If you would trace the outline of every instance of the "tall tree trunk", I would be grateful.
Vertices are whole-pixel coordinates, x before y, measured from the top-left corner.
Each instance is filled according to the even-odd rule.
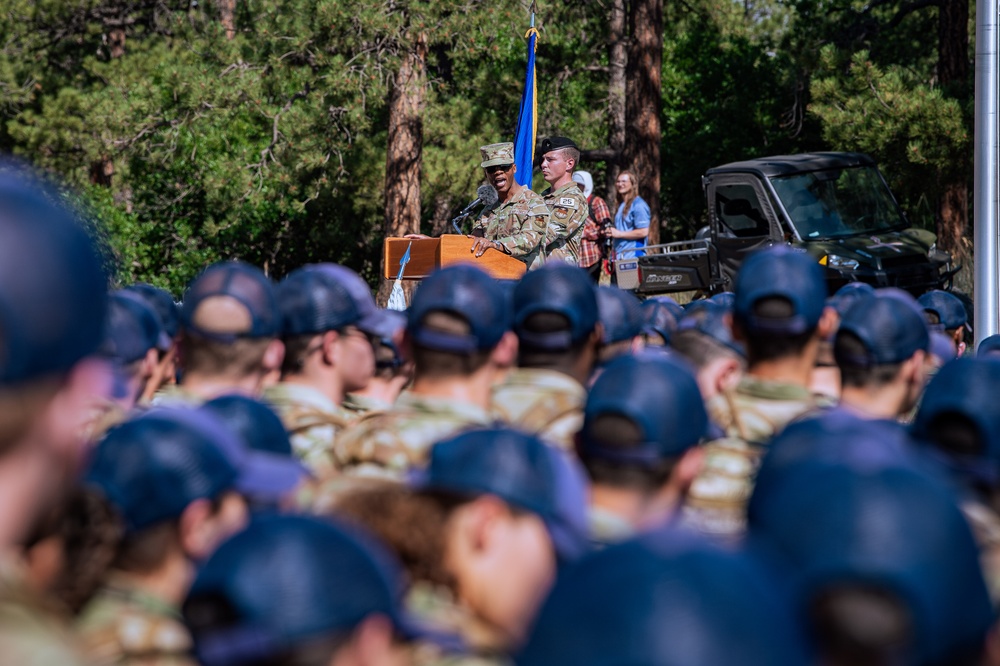
[[[969,12],[969,0],[941,0],[939,7],[938,38],[938,77],[945,93],[963,100],[969,84],[970,64],[968,54],[969,36],[968,32]],[[968,169],[958,168],[947,174],[943,192],[938,203],[937,226],[939,247],[950,252],[957,261],[964,263],[967,257],[967,249],[963,239],[968,220]]]
[[[661,106],[661,69],[663,45],[663,0],[632,0],[629,26],[632,37],[628,57],[627,70],[625,166],[634,172],[639,182],[639,194],[648,202],[652,215],[649,231],[648,244],[659,243],[660,176]]]
[[[235,24],[235,18],[236,0],[217,0],[218,9],[221,23],[225,31],[227,39],[233,39],[236,33]]]
[[[426,93],[426,66],[427,44],[425,35],[419,35],[412,47],[403,58],[390,93],[387,159],[386,163],[384,237],[397,236],[420,232],[420,174],[422,159],[422,115]],[[391,281],[382,280],[379,290],[379,303],[386,303],[391,288]]]
[[[619,159],[607,161],[606,185],[607,197],[609,201],[615,192],[615,183],[619,171],[621,155],[625,145],[626,123],[626,69],[628,58],[627,26],[625,0],[612,0],[609,25],[609,57],[610,69],[608,99],[609,128],[608,143],[611,150],[617,153]]]

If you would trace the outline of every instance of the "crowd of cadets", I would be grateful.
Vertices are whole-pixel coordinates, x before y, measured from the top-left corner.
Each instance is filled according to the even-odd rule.
[[[130,664],[298,666],[407,664],[870,665],[1000,664],[995,605],[1000,598],[1000,370],[995,340],[965,355],[967,316],[958,298],[941,291],[921,296],[854,284],[828,298],[822,270],[809,255],[781,246],[748,257],[732,292],[682,307],[669,299],[640,301],[626,291],[594,285],[582,268],[552,261],[515,283],[500,283],[470,264],[441,268],[420,284],[405,315],[380,309],[360,276],[332,263],[304,266],[275,284],[258,268],[232,260],[211,265],[189,285],[180,305],[160,289],[139,284],[112,291],[93,243],[72,213],[16,169],[0,177],[0,664]]]

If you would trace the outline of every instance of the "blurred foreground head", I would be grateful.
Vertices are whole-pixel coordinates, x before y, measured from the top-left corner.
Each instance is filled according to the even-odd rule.
[[[102,339],[107,309],[107,278],[94,243],[72,211],[60,203],[60,196],[44,187],[26,171],[10,164],[0,164],[0,486],[4,508],[0,515],[0,548],[19,536],[38,515],[60,498],[80,463],[83,427],[95,398],[108,394],[111,376],[106,362],[94,358]]]

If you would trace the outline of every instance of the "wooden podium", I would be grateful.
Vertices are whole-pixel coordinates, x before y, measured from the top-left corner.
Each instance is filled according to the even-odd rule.
[[[384,245],[384,271],[383,276],[387,279],[395,279],[399,272],[399,261],[410,246],[410,260],[405,267],[403,279],[416,280],[424,278],[438,267],[458,263],[470,263],[476,265],[495,278],[513,280],[519,279],[526,271],[526,265],[517,259],[491,248],[477,259],[470,250],[474,239],[461,235],[443,235],[437,238],[421,239],[409,239],[401,237],[391,237],[386,239]]]

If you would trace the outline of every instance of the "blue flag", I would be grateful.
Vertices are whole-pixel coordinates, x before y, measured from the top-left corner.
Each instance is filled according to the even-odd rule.
[[[535,55],[538,33],[534,26],[534,15],[532,15],[531,26],[525,36],[528,41],[528,56],[525,83],[520,106],[516,134],[514,141],[514,148],[516,167],[515,180],[520,185],[530,187],[532,183],[534,152],[537,130],[537,90],[535,74]]]

